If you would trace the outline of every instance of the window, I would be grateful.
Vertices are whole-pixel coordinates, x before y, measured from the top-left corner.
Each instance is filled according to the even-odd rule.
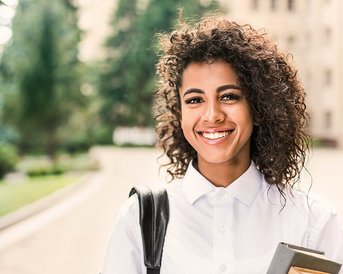
[[[293,0],[288,0],[287,3],[287,7],[289,11],[294,11],[295,9],[295,1]]]
[[[326,129],[330,129],[332,126],[332,113],[331,111],[327,111],[326,110],[325,115],[324,125]]]
[[[306,33],[305,38],[306,47],[311,47],[312,45],[312,35],[310,33]]]
[[[286,42],[286,43],[288,50],[293,50],[295,47],[296,40],[295,36],[291,35],[287,37]]]
[[[257,10],[259,7],[259,0],[252,0],[251,5],[252,3],[252,8],[253,10]]]
[[[313,78],[313,76],[311,72],[309,71],[307,71],[305,78],[305,85],[307,89],[309,89],[311,84],[312,84]]]
[[[329,45],[331,44],[332,40],[332,30],[328,27],[324,29],[324,36],[323,34],[324,38],[324,44]]]
[[[324,73],[324,85],[329,86],[332,84],[332,70],[330,69],[326,69]]]
[[[312,10],[312,0],[307,0],[306,3],[306,10]]]
[[[271,10],[275,11],[277,8],[277,1],[279,0],[271,0],[270,5],[271,3]]]

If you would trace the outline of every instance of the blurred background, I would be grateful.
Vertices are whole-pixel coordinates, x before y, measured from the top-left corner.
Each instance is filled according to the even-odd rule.
[[[340,197],[343,190],[343,183],[339,173],[343,167],[343,2],[338,0],[192,0],[185,1],[165,0],[98,0],[0,0],[0,274],[53,274],[57,273],[88,274],[100,272],[116,209],[127,197],[130,187],[135,184],[148,184],[165,182],[165,171],[158,169],[160,152],[154,148],[155,140],[151,110],[155,79],[155,64],[157,60],[156,32],[170,32],[181,8],[186,18],[195,20],[210,11],[218,11],[230,19],[264,29],[286,51],[292,55],[307,93],[308,110],[311,116],[310,130],[314,145],[307,164],[310,173],[304,172],[303,181],[307,190],[310,186],[331,202],[343,217],[343,204]]]

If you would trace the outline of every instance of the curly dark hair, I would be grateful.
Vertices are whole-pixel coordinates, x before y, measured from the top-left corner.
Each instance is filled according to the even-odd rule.
[[[256,164],[258,168],[265,176],[266,181],[271,185],[276,185],[281,192],[287,184],[292,186],[298,180],[306,159],[306,153],[309,147],[309,136],[307,132],[308,115],[306,111],[304,90],[297,76],[297,72],[290,62],[290,55],[279,50],[275,43],[270,40],[266,32],[254,29],[249,25],[240,25],[222,18],[213,16],[204,18],[194,26],[187,24],[182,19],[171,34],[160,34],[159,38],[161,54],[157,67],[157,74],[159,78],[155,95],[154,110],[156,122],[156,131],[160,140],[160,144],[169,160],[167,167],[172,179],[183,177],[190,161],[197,158],[196,150],[185,140],[180,124],[181,112],[181,105],[179,94],[183,71],[192,62],[213,62],[217,60],[224,60],[234,68],[252,111],[254,122],[253,132],[251,138],[251,158]]]

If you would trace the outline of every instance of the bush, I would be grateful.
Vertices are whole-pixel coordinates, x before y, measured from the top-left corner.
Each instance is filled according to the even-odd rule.
[[[18,156],[17,151],[15,147],[9,144],[0,143],[0,178],[1,178],[7,173],[14,170],[16,164],[18,160]]]
[[[58,165],[38,165],[35,167],[33,167],[28,170],[27,173],[30,177],[40,176],[57,175],[63,174],[65,172],[64,168]]]
[[[70,172],[80,172],[96,170],[99,168],[98,162],[93,159],[88,153],[72,154],[60,153],[55,160],[50,159],[47,155],[30,155],[22,156],[20,161],[17,165],[17,169],[31,177],[37,177],[51,175],[58,175]]]

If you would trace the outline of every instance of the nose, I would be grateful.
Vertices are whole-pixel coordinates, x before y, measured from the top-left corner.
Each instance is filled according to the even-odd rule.
[[[225,114],[221,108],[220,103],[216,100],[212,101],[208,101],[205,107],[206,107],[204,116],[203,117],[204,122],[211,123],[219,123],[224,121],[225,115]]]

